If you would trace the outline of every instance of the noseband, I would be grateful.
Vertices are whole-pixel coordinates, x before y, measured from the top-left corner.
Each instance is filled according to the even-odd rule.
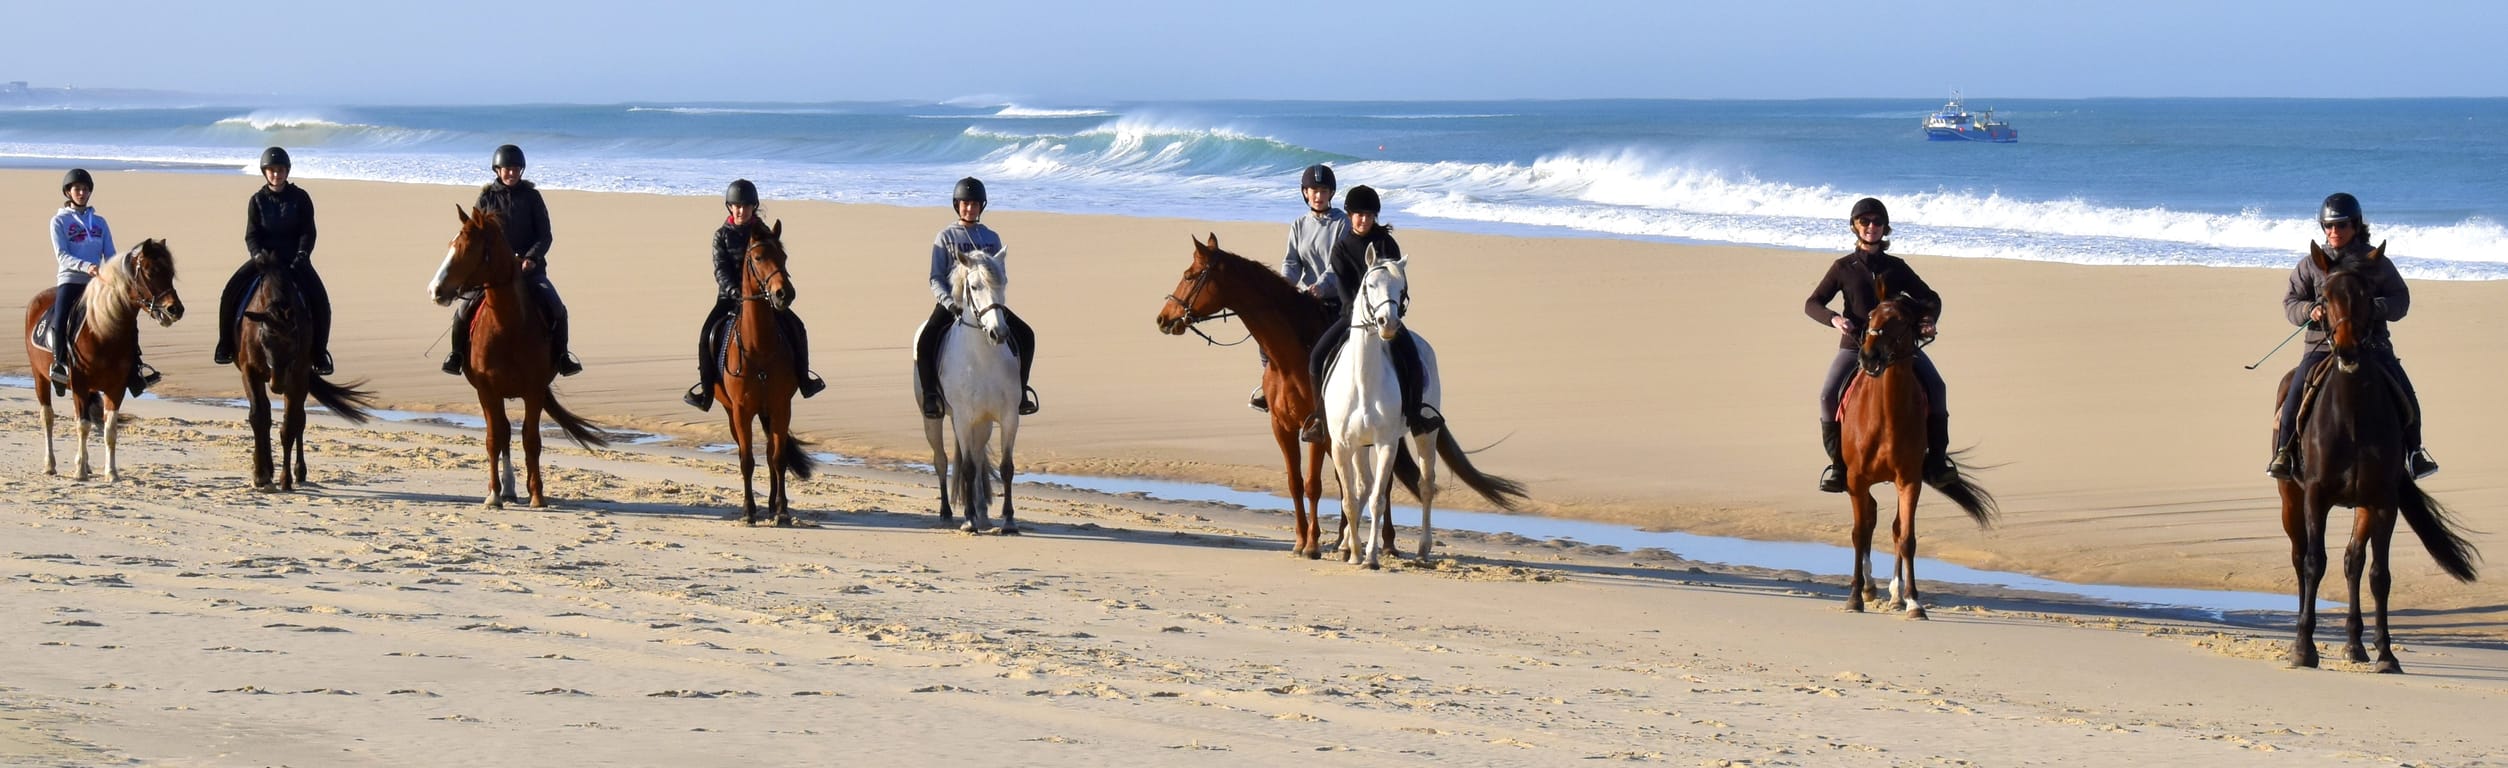
[[[1207,345],[1218,346],[1235,346],[1244,343],[1252,338],[1250,329],[1246,337],[1235,342],[1221,343],[1198,328],[1198,323],[1207,320],[1224,320],[1239,314],[1232,309],[1209,315],[1198,315],[1194,312],[1192,300],[1198,298],[1204,289],[1209,286],[1217,267],[1207,265],[1194,276],[1181,296],[1172,292],[1165,297],[1168,302],[1177,306],[1184,317],[1185,329],[1204,339]]]
[[[164,323],[172,322],[169,312],[161,306],[163,299],[175,291],[170,285],[167,290],[150,295],[145,293],[147,289],[144,273],[139,262],[146,257],[145,244],[133,248],[120,259],[126,280],[125,293],[133,297],[150,317]]]

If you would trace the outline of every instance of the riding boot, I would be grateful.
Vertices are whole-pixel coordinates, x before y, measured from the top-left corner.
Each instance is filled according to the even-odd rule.
[[[944,417],[945,403],[937,370],[937,364],[940,348],[955,321],[953,312],[945,305],[936,305],[917,337],[914,360],[918,385],[916,394],[918,406],[923,417],[927,419],[938,419]]]
[[[145,393],[148,388],[157,384],[161,381],[162,375],[152,367],[141,361],[134,360],[132,368],[132,372],[126,386],[132,396],[138,396]]]
[[[799,394],[806,399],[818,394],[826,388],[827,384],[810,369],[810,353],[806,328],[798,316],[788,309],[778,313],[777,318],[780,329],[789,343],[794,367],[798,377],[797,386]]]
[[[554,321],[551,333],[551,342],[552,362],[556,373],[561,376],[571,376],[581,373],[583,369],[581,364],[568,350],[568,342],[570,334],[570,322],[562,317]]]
[[[2293,478],[2295,459],[2294,453],[2291,447],[2279,440],[2277,435],[2274,453],[2266,471],[2269,477],[2282,480],[2288,480]]]
[[[1259,412],[1268,413],[1268,404],[1266,396],[1259,382],[1251,392],[1248,403],[1249,407]]]
[[[234,337],[237,314],[247,289],[255,273],[255,266],[248,261],[232,275],[222,292],[218,312],[217,341],[213,349],[213,362],[218,365],[232,365],[235,357],[235,342]]]
[[[1927,428],[1928,443],[1925,456],[1923,478],[1925,483],[1939,487],[1956,483],[1959,478],[1956,465],[1948,458],[1948,418],[1946,414],[1933,414],[1928,416]]]
[[[1031,327],[1014,312],[1005,310],[1006,319],[1009,324],[1020,365],[1020,381],[1022,388],[1022,400],[1018,410],[1021,415],[1035,415],[1040,409],[1040,401],[1037,393],[1029,384],[1035,356],[1035,336]]]
[[[1425,371],[1417,348],[1416,338],[1405,330],[1392,343],[1394,365],[1403,411],[1410,433],[1414,435],[1428,434],[1442,428],[1446,422],[1438,409],[1424,402]]]
[[[457,303],[450,334],[450,344],[451,350],[441,368],[444,373],[451,375],[461,375],[468,356],[472,316],[478,301],[477,296],[465,293]]]
[[[1823,472],[1820,478],[1818,488],[1822,493],[1843,493],[1846,489],[1842,453],[1842,425],[1838,422],[1820,422],[1823,447],[1831,462]]]
[[[1310,415],[1301,429],[1300,440],[1307,443],[1323,443],[1326,439],[1324,418],[1320,410]]]
[[[294,268],[296,277],[312,319],[310,351],[312,362],[311,373],[316,376],[331,376],[335,369],[329,346],[333,317],[326,286],[308,261],[299,260]]]

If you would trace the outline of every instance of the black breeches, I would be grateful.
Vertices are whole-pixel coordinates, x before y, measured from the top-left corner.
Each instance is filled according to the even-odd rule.
[[[1009,325],[1012,336],[1012,341],[1020,363],[1021,384],[1024,388],[1028,384],[1035,354],[1035,336],[1031,327],[1013,311],[1004,308],[1003,313]]]
[[[697,359],[702,381],[711,385],[719,380],[718,356],[722,349],[722,336],[723,320],[729,317],[738,307],[739,299],[731,297],[718,297],[717,302],[708,313],[701,327]]]
[[[936,304],[917,339],[915,359],[918,375],[927,391],[936,393],[941,389],[937,372],[937,358],[940,345],[956,323],[956,315],[944,305]],[[1010,342],[1019,360],[1022,387],[1029,383],[1035,356],[1035,336],[1031,327],[1013,311],[1004,307],[1002,312],[1011,333]]]
[[[87,287],[87,283],[64,283],[56,286],[54,304],[50,307],[47,319],[53,340],[53,347],[58,358],[60,352],[70,349],[73,345],[68,333],[70,315]]]
[[[299,287],[311,317],[309,333],[313,351],[318,355],[327,351],[332,321],[330,304],[326,286],[319,274],[308,262],[299,261],[290,267],[291,277]],[[232,351],[238,315],[258,269],[254,263],[247,261],[230,277],[221,294],[219,307],[218,350]]]
[[[1402,411],[1406,418],[1418,412],[1424,400],[1424,365],[1419,353],[1415,336],[1406,327],[1391,343],[1391,355],[1397,383],[1402,399]],[[1351,328],[1347,322],[1331,324],[1310,353],[1310,371],[1316,390],[1317,402],[1322,403],[1322,390],[1326,372],[1347,340]]]

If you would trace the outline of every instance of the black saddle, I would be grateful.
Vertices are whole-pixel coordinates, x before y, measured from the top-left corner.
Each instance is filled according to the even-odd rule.
[[[60,310],[68,313],[67,333],[74,340],[83,328],[86,317],[84,307],[87,297],[83,292],[78,300],[65,309]],[[54,348],[52,336],[52,323],[46,321],[36,323],[29,339],[37,346],[48,349]],[[72,352],[68,349],[63,349],[62,353],[65,357]]]

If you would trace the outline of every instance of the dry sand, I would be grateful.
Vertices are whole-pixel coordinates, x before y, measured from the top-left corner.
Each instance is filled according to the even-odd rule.
[[[773,202],[768,216],[784,220],[827,394],[799,406],[802,429],[825,448],[874,460],[799,487],[817,528],[753,531],[722,522],[737,487],[727,459],[675,449],[554,453],[556,510],[483,512],[476,437],[443,427],[316,428],[315,492],[250,493],[237,411],[156,399],[133,404],[120,485],[42,478],[30,397],[8,393],[0,488],[12,673],[0,681],[0,756],[25,764],[351,765],[1014,760],[1024,764],[1391,762],[1550,764],[1583,758],[1748,764],[2261,763],[2295,751],[2339,764],[2458,765],[2494,759],[2506,743],[2486,717],[2508,685],[2499,587],[2446,582],[2417,550],[2397,546],[2404,679],[2278,669],[2287,624],[2210,622],[2070,601],[1933,585],[1934,622],[1841,614],[1834,580],[1693,563],[1672,555],[1450,534],[1436,564],[1379,574],[1287,558],[1283,515],[1047,490],[1023,504],[1026,538],[967,537],[934,528],[923,476],[880,467],[923,452],[904,382],[907,334],[925,310],[921,258],[941,211]],[[1809,394],[1834,338],[1798,311],[1827,254],[1581,239],[1504,238],[1406,230],[1418,329],[1438,341],[1455,428],[1468,445],[1508,437],[1477,462],[1532,483],[1543,513],[1763,538],[1842,540],[1844,501],[1807,490],[1818,464]],[[1928,505],[1925,554],[1966,564],[2096,582],[2288,591],[2288,557],[2261,464],[2270,373],[2239,370],[2281,336],[2278,272],[2183,268],[2107,268],[1916,258],[1950,304],[1935,354],[1951,383],[1956,439],[1973,444],[2007,516],[1988,532]],[[1036,381],[1049,407],[1022,431],[1024,469],[1206,479],[1266,490],[1280,481],[1261,419],[1238,405],[1255,373],[1251,351],[1156,335],[1150,321],[1203,231],[1250,257],[1275,258],[1283,226],[1021,213],[1008,200],[989,220],[1011,245],[1016,305],[1043,337]],[[703,252],[720,207],[711,199],[557,193],[554,274],[573,309],[587,373],[559,385],[566,404],[605,423],[709,440],[722,424],[675,402],[693,376],[689,337],[710,295]],[[475,410],[467,386],[434,370],[446,314],[419,296],[472,189],[305,180],[322,212],[321,264],[338,306],[339,367],[399,408]],[[2484,312],[2508,286],[2422,282],[2399,338],[2433,417],[2429,440],[2449,469],[2427,486],[2503,552],[2498,412],[2473,398],[2497,368]],[[236,379],[206,362],[216,290],[236,264],[249,176],[104,173],[97,200],[121,239],[172,238],[192,317],[143,336],[173,395],[232,396]],[[0,207],[36,218],[53,205],[52,173],[1,172]],[[33,254],[0,265],[0,285],[44,286],[49,262]]]

